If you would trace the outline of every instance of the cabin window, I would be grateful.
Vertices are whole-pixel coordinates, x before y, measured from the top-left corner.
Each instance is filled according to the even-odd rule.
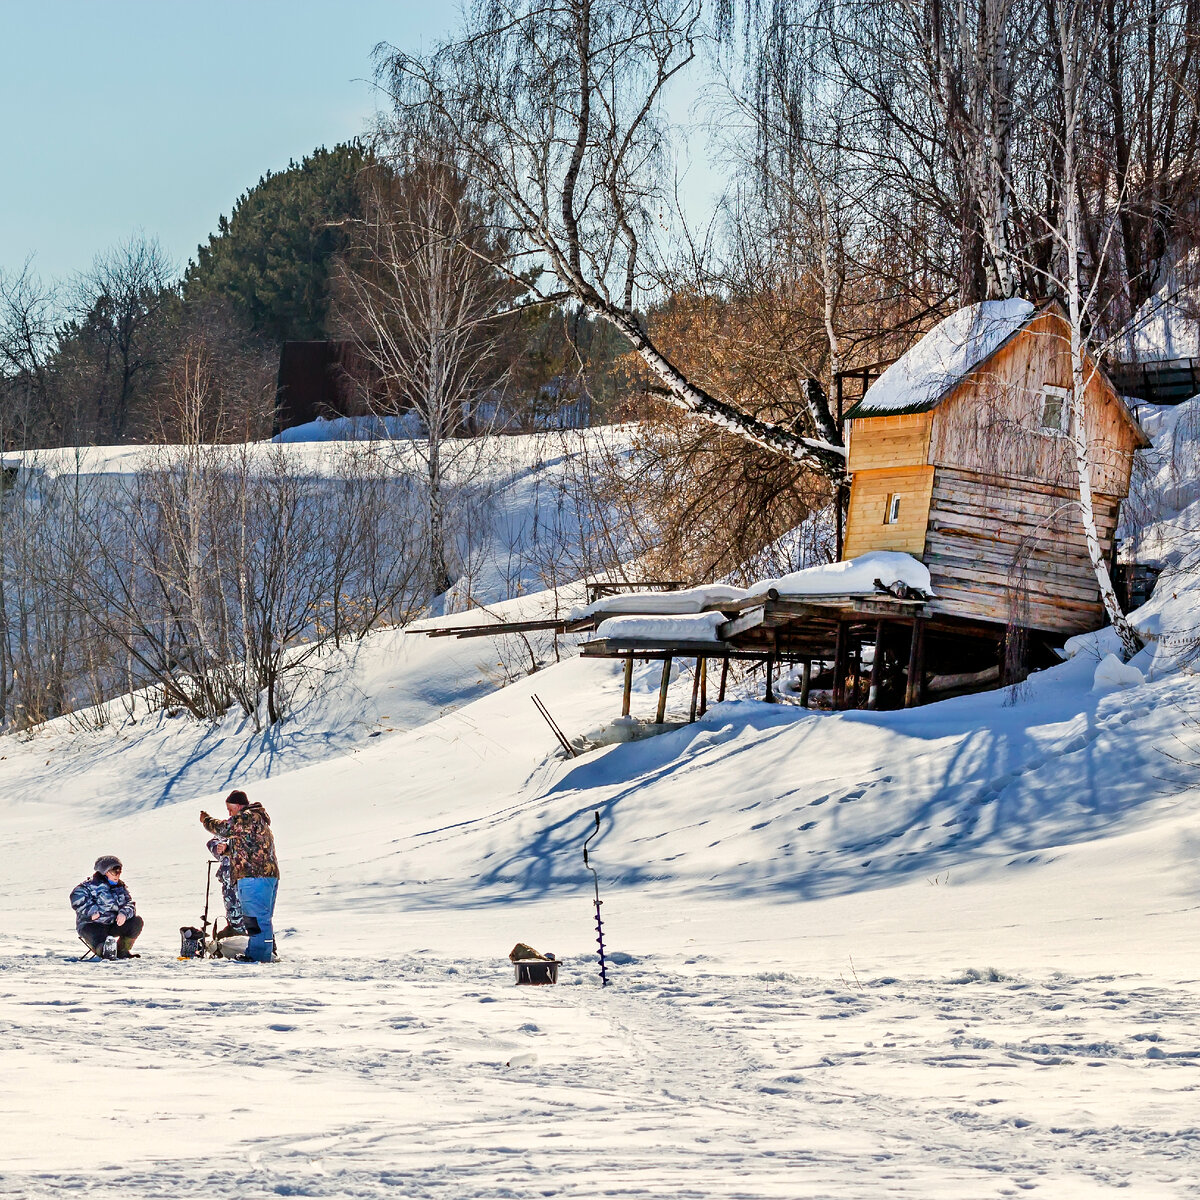
[[[894,524],[898,522],[900,506],[901,494],[897,493],[888,494],[884,514],[884,524]]]
[[[1067,389],[1048,385],[1042,388],[1042,414],[1041,425],[1044,430],[1061,433],[1067,431],[1070,413],[1070,393]]]

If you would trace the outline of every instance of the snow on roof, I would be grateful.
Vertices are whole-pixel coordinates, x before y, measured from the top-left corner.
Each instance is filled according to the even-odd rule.
[[[862,399],[845,416],[852,418],[919,412],[931,408],[954,386],[996,350],[1034,314],[1035,307],[1029,300],[1015,299],[986,301],[963,308],[940,322],[903,356],[887,368]]]
[[[781,597],[800,598],[808,596],[872,594],[876,591],[875,580],[879,580],[886,585],[903,584],[932,595],[930,574],[926,566],[911,555],[901,552],[873,551],[849,560],[806,568],[772,580],[763,581],[749,590],[752,595],[761,595],[773,587]]]

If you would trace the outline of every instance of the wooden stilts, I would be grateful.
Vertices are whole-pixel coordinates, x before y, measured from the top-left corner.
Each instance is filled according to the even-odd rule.
[[[811,660],[807,659],[803,661],[800,701],[801,706],[805,708],[809,707],[810,692],[811,684],[811,672],[812,664]]]
[[[834,662],[833,703],[834,710],[839,710],[845,707],[845,684],[847,669],[847,641],[845,623],[838,621],[836,628],[836,636]]]
[[[701,664],[700,669],[700,715],[703,716],[707,710],[707,657],[700,659]]]
[[[718,702],[724,702],[726,695],[726,687],[730,661],[728,657],[722,659],[722,666],[719,685]]]
[[[861,643],[850,651],[850,674],[851,690],[849,707],[856,710],[859,706],[859,696],[861,677]]]
[[[656,718],[656,724],[660,725],[664,722],[666,710],[668,688],[670,679],[670,673],[672,658],[668,656],[664,659],[662,675],[660,685]]]
[[[883,675],[885,648],[884,644],[886,624],[882,619],[876,622],[874,656],[869,681],[867,700],[867,707],[872,710],[877,709],[879,701],[879,691]]]
[[[633,655],[629,655],[626,659],[624,669],[622,708],[621,716],[626,717],[630,716],[633,670]]]
[[[906,708],[919,705],[923,698],[924,652],[924,621],[920,618],[913,618],[905,697],[904,703]]]
[[[693,675],[693,682],[689,712],[689,723],[693,723],[696,719],[700,686],[702,658],[697,657],[696,664]]]
[[[775,698],[773,684],[773,680],[775,661],[774,655],[768,654],[765,664],[766,678],[765,702],[770,703],[775,703]]]

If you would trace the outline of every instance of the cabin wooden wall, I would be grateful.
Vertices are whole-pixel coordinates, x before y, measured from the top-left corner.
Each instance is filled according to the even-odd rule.
[[[1027,480],[1058,488],[1075,489],[1077,482],[1073,440],[1068,434],[1042,429],[1042,389],[1046,385],[1072,389],[1069,326],[1055,311],[1039,316],[942,401],[934,411],[927,461],[938,466],[997,475],[1014,480]],[[1092,373],[1085,392],[1088,430],[1093,462],[1093,491],[1105,496],[1123,498],[1128,494],[1133,457],[1138,440],[1110,386],[1098,372]]]
[[[1105,618],[1082,532],[1078,509],[1078,480],[1071,434],[1042,428],[1043,387],[1072,388],[1069,326],[1058,313],[1041,314],[929,413],[855,419],[849,426],[848,468],[853,477],[843,557],[852,558],[872,550],[902,550],[922,559],[930,569],[935,599],[931,611],[1069,634],[1096,628]],[[1110,553],[1121,501],[1128,493],[1133,456],[1141,440],[1103,376],[1092,374],[1085,393],[1098,533],[1105,555]],[[889,493],[901,492],[901,520],[889,526],[882,522]]]
[[[1038,488],[996,475],[940,467],[936,469],[923,559],[930,571],[932,589],[937,598],[928,605],[931,611],[980,620],[1008,623],[1068,635],[1096,628],[1106,620],[1078,516],[1077,495],[1072,489]],[[1096,519],[1102,544],[1110,546],[1118,518],[1119,501],[1112,497],[1096,497]]]
[[[859,472],[854,478],[844,544],[844,557],[848,559],[875,550],[901,551],[920,558],[924,550],[929,509],[935,471],[930,465],[895,470]],[[901,496],[897,523],[884,524],[888,496],[897,492]]]
[[[933,413],[879,417],[849,423],[848,469],[853,476],[844,547],[845,559],[876,550],[902,551],[920,557],[924,547],[929,502],[933,484],[933,468],[927,464]],[[883,524],[887,500],[891,493],[901,493],[899,520],[894,524]]]

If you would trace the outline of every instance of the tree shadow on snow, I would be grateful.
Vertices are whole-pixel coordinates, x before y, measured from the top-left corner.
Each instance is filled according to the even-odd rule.
[[[808,899],[879,888],[950,872],[957,880],[984,866],[1018,869],[1053,859],[1057,848],[1114,832],[1176,791],[1155,737],[1129,736],[1125,727],[1147,711],[1145,696],[1090,693],[1091,663],[1067,664],[1031,682],[1016,704],[1003,691],[967,697],[907,712],[819,714],[747,701],[718,706],[700,723],[642,742],[621,745],[577,764],[539,798],[551,809],[531,833],[527,823],[502,825],[476,883],[482,893],[526,900],[591,886],[579,852],[597,811],[601,813],[601,833],[591,844],[603,885],[613,887],[668,883],[678,891]],[[715,840],[698,853],[695,832],[701,825]],[[715,789],[705,773],[716,770],[729,786]],[[865,740],[868,746],[857,761],[852,747]]]

